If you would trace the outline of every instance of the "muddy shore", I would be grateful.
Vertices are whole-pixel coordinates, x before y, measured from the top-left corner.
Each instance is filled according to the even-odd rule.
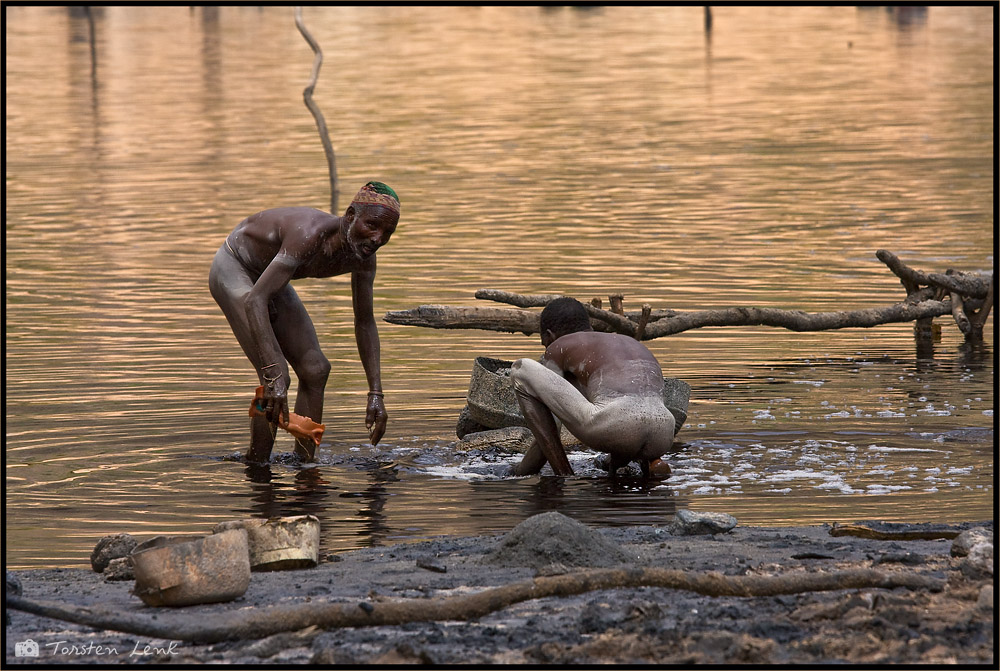
[[[112,582],[86,568],[15,571],[24,598],[98,608],[160,623],[212,621],[231,614],[265,610],[273,606],[329,602],[355,603],[365,612],[382,603],[462,595],[542,576],[566,575],[600,565],[667,568],[698,573],[717,572],[725,576],[776,576],[862,568],[932,578],[941,589],[859,588],[758,597],[704,596],[688,591],[655,587],[619,588],[522,601],[469,621],[453,620],[323,630],[316,627],[253,639],[203,644],[101,630],[7,608],[5,663],[183,664],[188,663],[277,664],[631,664],[814,664],[841,663],[994,665],[993,573],[969,570],[968,558],[951,556],[952,540],[883,540],[831,535],[829,527],[736,527],[726,533],[685,535],[661,526],[589,529],[590,539],[546,527],[546,537],[513,544],[510,534],[437,540],[354,551],[324,557],[318,567],[304,570],[253,574],[247,593],[230,603],[153,609],[129,593],[132,581]],[[30,639],[39,645],[38,657],[16,656],[16,646]],[[993,521],[959,526],[982,527],[993,534]]]

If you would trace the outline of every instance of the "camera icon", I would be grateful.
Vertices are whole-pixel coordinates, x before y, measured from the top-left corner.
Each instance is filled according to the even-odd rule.
[[[15,643],[15,657],[39,657],[39,648],[38,643],[30,639],[24,641]]]

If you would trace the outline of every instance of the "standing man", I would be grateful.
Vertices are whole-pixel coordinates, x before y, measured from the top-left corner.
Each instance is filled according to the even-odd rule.
[[[369,182],[359,191],[342,217],[307,207],[288,207],[260,211],[239,223],[216,254],[209,275],[209,287],[264,388],[264,415],[251,418],[251,441],[245,458],[252,462],[268,462],[278,423],[289,421],[288,390],[290,383],[289,364],[299,379],[294,412],[321,423],[325,385],[332,367],[320,348],[313,322],[289,281],[302,278],[323,278],[350,273],[356,341],[369,386],[366,419],[372,445],[376,445],[384,434],[387,419],[380,376],[380,344],[373,309],[373,284],[376,273],[376,251],[390,240],[400,216],[400,202],[394,190],[380,182]],[[315,444],[305,439],[296,439],[295,453],[306,461],[315,461]]]
[[[587,447],[610,454],[609,470],[611,474],[631,461],[638,461],[644,476],[664,477],[670,473],[669,465],[659,459],[673,444],[675,419],[663,402],[663,375],[657,360],[645,346],[633,338],[618,334],[594,332],[584,306],[573,298],[559,298],[547,304],[540,317],[541,342],[546,348],[541,360],[521,359],[512,363],[511,378],[522,413],[535,439],[520,463],[510,473],[519,476],[535,474],[548,462],[557,476],[574,474],[560,440],[557,418]]]

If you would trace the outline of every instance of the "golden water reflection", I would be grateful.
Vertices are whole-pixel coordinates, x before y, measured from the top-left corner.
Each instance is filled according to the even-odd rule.
[[[313,59],[285,7],[94,7],[94,33],[81,8],[6,7],[7,561],[17,567],[81,563],[102,534],[203,531],[231,515],[313,512],[322,516],[327,550],[433,535],[502,530],[548,505],[593,523],[660,523],[679,506],[727,510],[749,523],[797,524],[830,516],[973,519],[992,515],[993,434],[954,432],[993,427],[993,319],[984,351],[972,353],[949,323],[930,357],[916,354],[909,324],[809,335],[766,329],[703,329],[650,343],[668,373],[691,382],[695,392],[684,440],[693,447],[673,489],[616,488],[590,477],[571,482],[474,480],[450,446],[474,356],[538,356],[538,342],[524,336],[380,325],[384,381],[391,418],[384,449],[403,464],[391,479],[372,471],[363,422],[364,378],[353,341],[347,279],[298,283],[333,366],[325,463],[306,472],[279,465],[259,474],[219,458],[243,449],[253,376],[206,287],[207,266],[226,233],[248,213],[282,204],[327,206],[326,162],[301,94]],[[900,284],[873,256],[886,247],[919,269],[992,269],[994,208],[993,15],[990,7],[935,7],[908,17],[877,7],[719,7],[706,37],[701,7],[340,7],[307,7],[304,18],[326,53],[316,98],[327,116],[345,192],[375,177],[399,191],[405,212],[398,233],[380,254],[376,312],[430,303],[469,305],[479,287],[591,297],[624,292],[627,304],[682,309],[750,305],[817,311],[885,305],[902,297]],[[799,467],[831,475],[777,487],[760,483]],[[855,464],[839,459],[842,442],[855,449]],[[891,490],[871,489],[875,470]]]

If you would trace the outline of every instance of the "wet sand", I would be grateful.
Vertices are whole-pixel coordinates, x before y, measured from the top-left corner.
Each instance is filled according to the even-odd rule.
[[[367,613],[380,604],[467,594],[540,576],[567,575],[599,565],[667,568],[700,573],[714,571],[728,576],[815,573],[863,567],[942,580],[941,591],[867,588],[758,597],[716,597],[657,587],[620,588],[523,601],[468,621],[455,620],[323,630],[315,627],[256,639],[201,644],[95,629],[7,609],[6,663],[139,663],[328,664],[688,664],[702,663],[807,664],[833,663],[994,664],[994,608],[992,576],[963,569],[965,558],[951,556],[952,540],[880,540],[830,535],[830,527],[741,527],[715,535],[674,535],[668,527],[589,528],[590,538],[548,532],[551,540],[532,547],[510,543],[511,534],[434,540],[327,555],[315,569],[254,574],[246,594],[232,602],[175,609],[146,607],[129,592],[133,581],[111,582],[86,568],[16,571],[25,598],[97,607],[161,623],[211,621],[227,614],[326,601],[354,604]],[[39,657],[15,657],[15,645],[30,638],[39,645]],[[986,526],[992,535],[992,521],[962,526]]]

